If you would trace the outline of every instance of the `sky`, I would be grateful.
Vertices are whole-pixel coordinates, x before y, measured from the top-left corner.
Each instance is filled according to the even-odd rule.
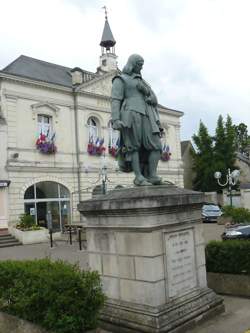
[[[133,53],[141,54],[145,61],[142,74],[152,87],[156,94],[160,103],[170,108],[184,112],[181,122],[181,140],[188,140],[198,131],[200,119],[208,127],[210,134],[214,131],[219,114],[225,117],[229,114],[235,124],[243,122],[250,128],[250,45],[249,39],[250,25],[249,15],[250,11],[250,0],[98,0],[0,0],[1,23],[0,36],[0,70],[22,54],[27,56],[69,67],[78,67],[95,72],[98,66],[101,50],[99,45],[104,25],[104,4],[108,10],[108,20],[116,42],[116,51],[119,68],[123,68],[129,55]]]

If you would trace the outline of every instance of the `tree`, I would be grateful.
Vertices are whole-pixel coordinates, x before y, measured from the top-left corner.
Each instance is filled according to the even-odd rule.
[[[192,137],[197,149],[197,151],[193,153],[195,177],[194,182],[194,189],[199,190],[204,192],[213,190],[215,185],[214,177],[213,176],[214,172],[213,163],[214,158],[213,147],[213,138],[209,134],[207,129],[205,125],[200,120],[200,124],[198,134]]]
[[[235,169],[236,153],[236,136],[235,127],[232,123],[232,120],[230,116],[228,114],[227,117],[225,125],[225,132],[226,136],[225,141],[225,152],[224,159],[226,167],[231,169],[232,171],[234,167]]]
[[[215,168],[225,175],[229,167],[232,171],[235,167],[236,151],[235,139],[236,141],[235,127],[232,123],[232,119],[228,114],[225,124],[221,115],[220,115],[217,122],[216,133],[214,140],[214,151],[215,165],[214,163]],[[218,190],[221,187],[217,187]]]
[[[248,134],[247,124],[246,126],[244,123],[240,123],[239,125],[234,126],[236,135],[236,140],[235,142],[237,151],[238,151],[243,154],[247,154],[246,148],[250,145],[250,138]]]
[[[210,136],[207,129],[201,121],[199,130],[197,135],[193,135],[193,140],[196,146],[197,150],[193,155],[194,161],[194,170],[196,174],[193,185],[195,190],[199,190],[204,192],[209,191],[221,191],[221,187],[214,178],[214,171],[220,171],[225,176],[229,167],[232,171],[235,167],[234,167],[236,156],[236,134],[235,127],[232,123],[232,118],[228,115],[225,123],[221,114],[218,118],[214,137]]]
[[[214,157],[215,169],[219,170],[223,173],[222,174],[226,172],[227,169],[224,157],[225,157],[226,151],[225,143],[226,141],[226,133],[223,118],[220,114],[217,121],[217,126],[215,131],[214,142]]]

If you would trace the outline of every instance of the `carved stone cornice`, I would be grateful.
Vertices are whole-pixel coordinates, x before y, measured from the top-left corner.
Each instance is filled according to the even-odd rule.
[[[48,110],[52,110],[51,111],[49,115],[52,116],[53,114],[54,113],[57,119],[58,117],[58,115],[60,108],[53,104],[48,102],[40,102],[31,105],[32,113],[32,117],[34,121],[35,120],[38,113],[39,115],[39,109],[42,107],[46,107],[50,109]],[[58,122],[58,119],[55,121]]]

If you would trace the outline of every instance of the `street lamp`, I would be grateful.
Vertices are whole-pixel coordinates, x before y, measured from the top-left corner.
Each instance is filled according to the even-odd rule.
[[[230,197],[230,206],[232,206],[232,186],[236,185],[236,184],[238,180],[240,175],[240,171],[238,170],[234,170],[231,172],[230,168],[228,168],[226,178],[226,180],[224,184],[220,182],[220,180],[222,176],[221,172],[217,171],[214,174],[215,179],[217,179],[218,184],[223,187],[227,185],[228,185],[228,189]]]
[[[100,172],[102,184],[102,194],[106,194],[106,183],[108,179],[107,174],[107,163],[106,158],[105,156],[101,156],[101,168]]]

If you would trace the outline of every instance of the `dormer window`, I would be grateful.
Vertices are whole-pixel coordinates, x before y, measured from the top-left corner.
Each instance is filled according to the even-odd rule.
[[[43,134],[47,136],[48,137],[52,135],[52,117],[45,115],[38,115],[38,134]]]

